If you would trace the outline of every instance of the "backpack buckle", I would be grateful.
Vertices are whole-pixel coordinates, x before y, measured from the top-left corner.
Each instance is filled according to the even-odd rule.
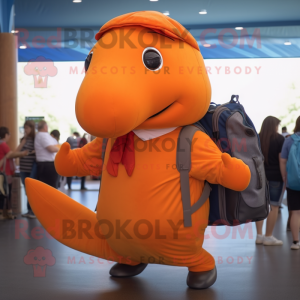
[[[232,95],[231,98],[230,103],[239,103],[240,105],[239,99],[239,95]],[[233,99],[236,98],[236,100]]]

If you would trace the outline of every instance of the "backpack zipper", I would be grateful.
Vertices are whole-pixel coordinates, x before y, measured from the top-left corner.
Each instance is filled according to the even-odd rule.
[[[218,186],[219,200],[219,209],[221,221],[221,224],[229,226],[230,224],[227,218],[226,210],[225,199],[226,198],[225,193],[225,187],[224,187],[220,185]]]

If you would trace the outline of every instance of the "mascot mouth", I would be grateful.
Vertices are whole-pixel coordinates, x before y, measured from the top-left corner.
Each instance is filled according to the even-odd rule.
[[[163,112],[169,108],[173,103],[172,103],[166,107],[162,110],[155,114],[149,117],[148,119],[150,119],[154,117],[155,117]]]

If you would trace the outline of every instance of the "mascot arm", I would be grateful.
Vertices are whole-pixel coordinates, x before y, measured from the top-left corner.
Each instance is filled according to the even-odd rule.
[[[102,160],[101,156],[102,146],[102,138],[96,138],[91,142],[85,145],[84,147],[73,150],[70,150],[70,146],[67,142],[62,145],[59,151],[56,156],[55,161],[55,166],[56,170],[60,175],[69,177],[74,176],[85,176],[89,175],[98,176],[102,173]]]
[[[227,188],[238,191],[242,191],[247,188],[250,182],[251,175],[249,167],[241,160],[233,157],[226,153],[222,153],[209,136],[202,132],[196,132],[193,139],[191,156],[192,162],[192,167],[189,175],[199,180],[206,180],[210,183],[215,184],[219,184]]]

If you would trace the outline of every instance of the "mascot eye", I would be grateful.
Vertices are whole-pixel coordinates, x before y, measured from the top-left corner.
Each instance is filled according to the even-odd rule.
[[[148,47],[143,51],[142,58],[144,65],[147,69],[154,71],[160,70],[163,64],[163,59],[161,54],[157,49],[150,47]]]
[[[91,61],[92,59],[92,54],[94,53],[90,53],[87,57],[85,61],[85,71],[87,72],[88,69]]]

